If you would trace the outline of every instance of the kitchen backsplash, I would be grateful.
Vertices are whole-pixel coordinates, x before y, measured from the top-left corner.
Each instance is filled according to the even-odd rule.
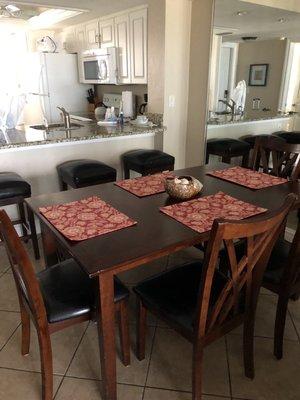
[[[147,85],[95,85],[95,89],[96,93],[100,100],[104,99],[103,98],[103,94],[105,93],[120,94],[124,91],[132,91],[135,96],[136,96],[137,110],[138,110],[140,105],[144,103],[144,94],[148,92],[148,88]]]

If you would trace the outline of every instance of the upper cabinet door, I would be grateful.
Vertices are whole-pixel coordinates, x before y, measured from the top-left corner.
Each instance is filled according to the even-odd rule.
[[[98,20],[94,20],[86,24],[85,27],[87,49],[92,49],[99,48],[100,46],[99,26]]]
[[[147,84],[147,9],[143,9],[138,11],[132,12],[129,14],[130,24],[131,60],[131,82],[137,84]]]
[[[99,24],[100,42],[100,46],[101,48],[114,47],[115,45],[115,39],[114,22],[114,18],[110,18],[108,19],[100,19]]]
[[[77,51],[76,44],[76,36],[74,27],[69,27],[71,28],[67,28],[62,32],[61,36],[64,48],[67,53],[74,53]]]
[[[84,25],[80,25],[75,28],[76,45],[76,49],[79,54],[82,51],[86,50],[86,38],[85,27]]]
[[[117,48],[118,60],[118,69],[119,83],[122,84],[131,83],[130,55],[130,51],[129,22],[129,18],[128,14],[124,14],[115,18],[115,44]]]

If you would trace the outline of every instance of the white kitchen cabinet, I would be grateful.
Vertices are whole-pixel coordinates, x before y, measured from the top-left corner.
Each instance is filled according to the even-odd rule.
[[[99,22],[100,45],[101,48],[114,47],[115,45],[115,37],[114,22],[114,18],[106,18],[104,19],[100,19]]]
[[[129,13],[130,27],[130,42],[131,64],[131,83],[138,84],[147,84],[147,9],[140,10]]]
[[[127,84],[131,83],[131,72],[130,49],[130,41],[129,20],[129,16],[126,12],[126,14],[122,15],[116,17],[114,22],[115,30],[115,44],[118,49],[118,56],[119,72],[118,70],[119,82],[121,84]]]
[[[99,29],[99,19],[91,21],[85,25],[86,45],[86,49],[92,49],[99,48],[100,44]]]
[[[75,31],[74,27],[69,27],[71,28],[66,28],[62,33],[61,37],[64,50],[68,53],[74,53],[77,51],[76,46],[76,40]]]
[[[86,48],[86,36],[85,25],[79,25],[81,26],[76,26],[75,30],[76,46],[76,50],[79,54],[82,50],[83,52]]]

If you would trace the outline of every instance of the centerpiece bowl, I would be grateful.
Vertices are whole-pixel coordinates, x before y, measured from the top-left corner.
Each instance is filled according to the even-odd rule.
[[[180,176],[178,177],[172,177],[166,178],[165,183],[165,188],[170,197],[181,200],[185,200],[190,199],[194,197],[202,191],[204,185],[200,181],[195,178],[191,176]]]

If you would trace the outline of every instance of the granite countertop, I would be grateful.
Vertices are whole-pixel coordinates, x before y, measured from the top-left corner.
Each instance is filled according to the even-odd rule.
[[[17,128],[4,131],[0,130],[0,150],[4,149],[43,145],[47,145],[56,143],[84,141],[99,139],[124,137],[129,136],[161,133],[164,131],[164,127],[157,125],[142,127],[133,126],[129,123],[126,123],[122,126],[118,125],[114,126],[101,126],[97,125],[96,121],[93,117],[93,121],[89,122],[74,120],[70,121],[80,126],[75,129],[66,130],[64,127],[49,131],[31,128],[30,126],[21,126]],[[75,114],[86,117],[92,117],[89,115]]]
[[[279,115],[268,116],[257,118],[242,117],[233,121],[226,120],[226,116],[221,115],[215,119],[208,120],[207,125],[211,126],[214,125],[228,125],[246,123],[260,121],[272,120],[276,119],[287,118],[291,118],[296,114],[277,114]],[[230,116],[227,117],[230,118]]]

